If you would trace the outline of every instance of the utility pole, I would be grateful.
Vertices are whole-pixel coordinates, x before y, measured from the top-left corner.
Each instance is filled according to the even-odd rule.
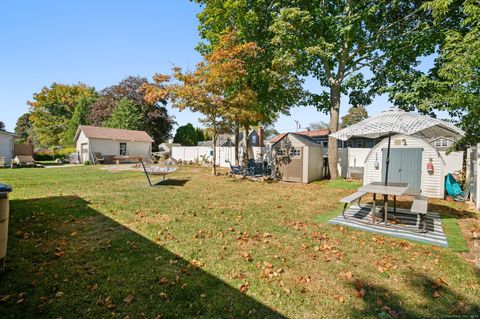
[[[295,120],[296,126],[296,132],[298,132],[301,126],[299,122],[300,121]]]

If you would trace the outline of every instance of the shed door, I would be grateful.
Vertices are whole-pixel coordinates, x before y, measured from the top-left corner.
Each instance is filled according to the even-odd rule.
[[[394,148],[390,150],[390,160],[388,180],[390,182],[398,182],[410,184],[409,194],[417,194],[421,192],[422,157],[423,149],[419,148],[401,148],[403,149]],[[382,181],[385,181],[386,158],[387,154],[387,148],[382,149],[383,155],[382,177]]]
[[[297,147],[291,149],[287,159],[280,161],[280,167],[279,169],[282,176],[282,181],[299,182],[303,182],[303,155],[304,147]]]
[[[84,163],[89,160],[88,155],[88,144],[86,143],[82,143],[81,146],[81,157],[82,163]]]

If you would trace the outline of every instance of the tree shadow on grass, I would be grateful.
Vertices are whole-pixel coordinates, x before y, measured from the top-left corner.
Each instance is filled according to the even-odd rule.
[[[6,272],[0,276],[0,318],[102,318],[107,317],[154,318],[158,316],[166,318],[285,318],[281,314],[227,284],[166,249],[94,210],[81,197],[65,196],[11,201],[11,217]]]
[[[414,274],[408,283],[410,289],[413,293],[422,295],[414,298],[423,298],[424,307],[418,307],[422,302],[417,300],[415,308],[408,307],[402,297],[391,290],[384,287],[356,280],[348,283],[358,294],[362,288],[365,293],[363,299],[364,307],[351,307],[350,314],[352,318],[374,317],[381,318],[478,318],[480,313],[480,305],[454,291],[444,282],[440,279],[436,279],[425,274]]]

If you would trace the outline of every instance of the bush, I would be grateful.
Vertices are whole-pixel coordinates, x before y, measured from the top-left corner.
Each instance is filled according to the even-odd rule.
[[[37,161],[46,161],[53,160],[53,158],[58,159],[63,159],[68,158],[69,154],[77,152],[75,147],[67,147],[62,149],[57,150],[53,150],[43,149],[35,152],[34,155],[34,159]]]
[[[88,165],[87,166],[92,164],[90,160],[88,160],[84,162],[84,165]]]

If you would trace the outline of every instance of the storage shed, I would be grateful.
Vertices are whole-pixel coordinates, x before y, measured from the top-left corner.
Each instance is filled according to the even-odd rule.
[[[272,145],[272,165],[273,171],[277,177],[283,181],[308,183],[314,180],[322,178],[323,166],[323,149],[321,145],[316,143],[306,136],[293,133],[288,133]]]
[[[104,158],[104,162],[113,162],[113,157],[120,156],[150,156],[152,149],[152,145],[153,139],[144,131],[128,130],[122,129],[98,127],[81,125],[77,130],[75,137],[76,150],[81,163],[88,161],[95,162],[96,156]]]
[[[440,198],[444,198],[444,184],[445,176],[448,172],[446,162],[439,151],[431,144],[426,140],[420,137],[401,135],[392,136],[391,146],[389,176],[388,182],[404,182],[410,184],[409,194],[421,194],[429,197]],[[375,182],[384,181],[385,177],[385,162],[388,143],[388,137],[372,148],[365,161],[363,181],[364,184]],[[433,170],[428,169],[432,167],[429,163],[433,165]]]
[[[14,154],[14,146],[15,134],[0,130],[0,165],[10,164]]]

